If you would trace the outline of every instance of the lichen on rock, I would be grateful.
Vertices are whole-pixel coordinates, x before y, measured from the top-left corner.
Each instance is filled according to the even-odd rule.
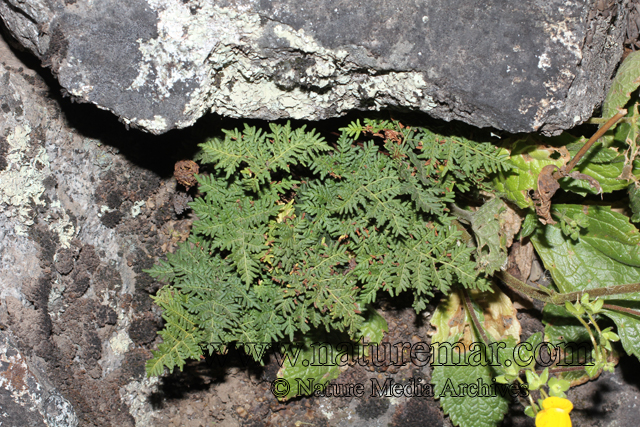
[[[589,118],[602,99],[614,70],[622,54],[627,8],[613,8],[609,14],[594,13],[595,2],[536,1],[532,3],[435,0],[428,2],[372,0],[367,3],[311,0],[233,1],[132,0],[125,3],[104,1],[89,6],[77,1],[49,7],[39,3],[38,11],[20,3],[12,10],[0,3],[0,14],[13,36],[52,69],[66,92],[79,101],[90,102],[115,113],[125,123],[156,134],[191,125],[208,111],[231,117],[272,119],[289,118],[315,120],[341,116],[352,110],[409,109],[447,120],[461,120],[480,127],[490,126],[511,132],[541,131],[554,135]],[[23,18],[28,15],[42,30],[35,35]]]

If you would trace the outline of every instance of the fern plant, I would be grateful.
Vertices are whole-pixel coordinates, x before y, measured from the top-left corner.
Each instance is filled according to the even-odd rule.
[[[366,320],[365,312],[382,291],[394,296],[405,291],[414,293],[414,309],[421,312],[436,289],[446,294],[455,285],[486,290],[490,284],[478,274],[471,250],[463,242],[446,205],[454,200],[454,192],[485,187],[487,174],[505,169],[504,155],[492,145],[438,134],[422,128],[406,127],[394,121],[367,120],[350,124],[331,147],[317,132],[271,124],[269,133],[245,125],[244,130],[224,131],[224,138],[214,138],[201,145],[200,164],[212,166],[212,173],[197,176],[201,196],[190,204],[197,217],[188,240],[148,272],[154,277],[167,282],[154,299],[162,309],[166,324],[160,334],[164,340],[147,364],[148,375],[160,375],[166,368],[182,367],[188,358],[199,359],[205,351],[221,351],[223,346],[212,343],[271,343],[288,340],[315,330],[338,331],[357,341]],[[371,136],[363,142],[361,136]]]

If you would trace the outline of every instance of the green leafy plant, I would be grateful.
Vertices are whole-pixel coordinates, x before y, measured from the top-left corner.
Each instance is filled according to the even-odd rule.
[[[189,239],[148,273],[167,282],[154,298],[167,322],[160,334],[164,340],[147,364],[148,375],[161,375],[165,369],[183,368],[185,361],[224,351],[232,343],[296,344],[305,360],[313,357],[314,343],[323,341],[334,360],[364,357],[367,349],[358,345],[360,338],[378,344],[388,326],[372,306],[382,291],[393,297],[403,292],[413,293],[413,309],[421,312],[437,290],[444,294],[431,321],[438,330],[431,343],[465,344],[459,366],[434,365],[432,380],[442,408],[456,426],[491,427],[500,424],[512,399],[520,400],[527,414],[544,422],[570,423],[571,402],[566,399],[568,389],[614,369],[620,351],[640,357],[640,231],[633,223],[640,219],[639,108],[640,52],[631,54],[620,69],[602,109],[603,117],[590,120],[602,126],[590,139],[566,133],[550,139],[531,135],[503,140],[501,147],[391,121],[366,119],[349,124],[332,145],[314,131],[271,124],[269,133],[254,127],[230,131],[201,145],[200,163],[210,171],[197,176],[201,196],[190,204],[196,217]],[[306,365],[287,358],[277,375],[295,385],[278,396],[282,400],[316,391],[304,381],[314,378],[320,390],[341,373],[338,364]],[[505,271],[512,240],[530,241],[553,281],[550,286],[533,286]],[[497,283],[545,303],[543,313],[544,333],[534,334],[522,342],[515,309]],[[630,214],[603,202],[586,200],[591,195],[608,193],[627,190]],[[496,384],[490,396],[460,395],[458,386],[479,381]],[[557,190],[573,195],[572,203],[559,203]],[[358,354],[348,353],[338,342],[351,341]],[[499,363],[477,364],[497,356]],[[549,366],[539,362],[546,357],[554,360]],[[262,363],[262,353],[250,353]],[[513,364],[514,356],[527,363]]]
[[[524,404],[526,414],[536,418],[537,422],[570,425],[569,413],[573,407],[564,394],[571,387],[597,377],[603,371],[613,371],[618,358],[614,343],[619,342],[626,353],[640,358],[637,336],[640,332],[640,281],[637,257],[640,231],[629,221],[638,217],[638,116],[637,89],[640,84],[640,54],[634,53],[621,67],[603,108],[603,118],[591,121],[603,125],[592,138],[574,137],[567,133],[555,138],[537,138],[532,136],[503,143],[512,167],[495,175],[494,186],[513,203],[524,210],[520,240],[529,237],[538,255],[553,279],[554,287],[531,286],[502,270],[495,273],[502,283],[530,297],[546,303],[542,314],[546,332],[529,337],[524,346],[517,345],[520,360],[535,361],[514,370],[511,358],[503,359],[501,365],[492,367],[490,375],[502,384],[520,383],[541,396],[537,403],[530,394]],[[552,199],[559,188],[582,195],[612,192],[628,188],[632,218],[601,203],[554,204]],[[471,417],[457,407],[465,403],[448,402],[444,397],[442,405],[456,426],[497,426],[496,416]],[[476,311],[472,295],[466,297],[466,306],[475,340],[490,344],[493,337],[486,334],[481,310]],[[494,399],[494,404],[484,411],[488,414],[504,413],[504,402]],[[464,369],[448,372],[453,380],[462,381],[467,375]],[[554,362],[545,369],[536,369],[545,357]],[[550,352],[534,352],[542,343]],[[433,373],[436,384],[441,380],[435,368]],[[473,237],[467,234],[466,241],[473,241]],[[505,340],[507,349],[514,347]]]
[[[199,162],[212,166],[212,172],[197,176],[201,195],[190,205],[197,217],[188,240],[148,273],[171,283],[160,290],[154,300],[162,308],[166,326],[160,333],[164,341],[146,365],[149,375],[160,375],[165,368],[183,367],[186,358],[199,359],[204,351],[224,351],[224,343],[273,343],[323,331],[340,332],[357,341],[367,326],[366,312],[381,291],[394,296],[405,291],[414,293],[414,308],[421,312],[436,289],[447,294],[452,286],[487,289],[488,282],[479,278],[471,248],[461,243],[461,234],[446,206],[454,199],[454,192],[486,186],[488,173],[502,170],[504,157],[494,145],[477,143],[460,137],[446,137],[421,128],[405,127],[396,122],[366,120],[362,126],[358,121],[345,128],[332,148],[317,132],[271,124],[269,134],[253,127],[225,132],[225,138],[214,138],[203,144]],[[354,140],[361,135],[372,135],[376,140]]]

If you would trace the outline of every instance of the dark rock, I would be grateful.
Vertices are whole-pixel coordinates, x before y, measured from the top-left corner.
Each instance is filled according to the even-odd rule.
[[[45,375],[31,365],[18,349],[6,333],[0,331],[0,407],[3,411],[0,415],[0,424],[11,426],[48,426],[69,427],[78,426],[78,420],[72,406],[56,389],[46,382],[38,380]]]
[[[122,368],[122,376],[129,379],[139,379],[144,378],[145,374],[145,362],[149,359],[150,355],[148,351],[141,349],[135,349],[125,354],[126,358]]]
[[[629,10],[621,0],[611,2],[546,0],[527,2],[465,0],[395,1],[242,0],[216,2],[171,0],[83,3],[58,0],[47,2],[0,2],[0,15],[15,38],[53,70],[65,91],[77,101],[91,102],[118,115],[124,123],[156,133],[191,125],[208,110],[232,117],[318,119],[338,116],[355,109],[403,108],[422,111],[444,120],[461,120],[480,127],[491,126],[513,132],[541,131],[553,134],[585,121],[602,101],[613,72],[622,55],[626,34],[635,33],[628,23]]]
[[[5,138],[0,135],[0,171],[3,171],[7,166],[6,156],[8,148],[8,144]],[[3,106],[5,105],[9,106],[7,104],[3,104]]]
[[[99,258],[96,253],[93,245],[83,245],[78,261],[89,273],[94,273],[98,266],[100,262]]]
[[[84,272],[80,274],[76,274],[68,284],[64,292],[67,297],[71,299],[76,299],[81,297],[86,292],[90,285],[90,276]]]
[[[115,325],[117,321],[117,313],[110,307],[101,304],[96,312],[96,319],[98,326],[102,328],[106,325]]]
[[[133,321],[129,329],[129,334],[130,338],[134,341],[134,343],[142,345],[151,343],[157,336],[158,326],[152,319],[146,318],[141,318]]]
[[[123,215],[118,211],[114,211],[110,212],[107,212],[103,214],[101,218],[101,222],[107,227],[110,228],[114,228],[119,224],[121,220]]]
[[[54,258],[54,264],[56,269],[60,274],[65,275],[69,274],[72,270],[74,266],[74,261],[77,256],[77,252],[72,249],[64,248],[57,252]]]
[[[121,287],[123,281],[121,276],[118,270],[111,265],[101,265],[97,270],[94,278],[96,291],[100,293],[116,290]]]
[[[137,306],[150,312],[152,302],[146,291],[136,289],[135,274],[124,259],[142,245],[139,234],[149,234],[148,218],[133,210],[135,204],[154,203],[157,190],[162,181],[154,171],[146,170],[110,149],[103,136],[118,128],[114,117],[105,113],[98,119],[81,115],[78,120],[70,111],[87,111],[63,99],[56,99],[40,75],[48,77],[45,71],[26,66],[0,37],[0,154],[5,162],[0,174],[0,329],[11,333],[19,351],[26,359],[43,392],[55,388],[74,412],[78,420],[65,420],[59,399],[47,395],[35,404],[29,403],[37,397],[22,393],[23,400],[16,400],[22,390],[3,380],[8,369],[0,346],[0,424],[15,426],[45,425],[132,426],[136,423],[134,416],[143,417],[144,400],[130,413],[128,397],[151,384],[144,375],[144,362],[152,356],[148,351],[134,350],[127,332]],[[100,221],[100,213],[117,213],[112,225],[124,222],[129,225],[126,237],[119,229],[106,228]],[[150,144],[139,141],[152,136],[133,131],[127,133],[141,152],[148,153]],[[157,233],[146,243],[158,249],[165,241],[165,235]],[[165,190],[165,195],[159,198],[158,205],[169,204],[172,192]],[[147,263],[151,266],[162,250],[157,249]],[[159,314],[147,313],[147,317],[159,323]],[[106,138],[122,143],[123,138],[110,135]],[[100,178],[106,171],[111,172],[108,182]],[[42,4],[35,0],[29,6],[36,9]],[[82,132],[72,122],[86,126]],[[110,193],[118,196],[108,200]]]
[[[366,399],[360,402],[356,408],[356,412],[362,419],[367,420],[373,419],[377,418],[386,412],[390,405],[389,399],[381,397],[374,397],[372,398]]]
[[[111,209],[118,209],[122,203],[122,199],[120,194],[119,194],[115,192],[110,194],[109,194],[107,198],[107,206]]]
[[[443,417],[439,410],[438,405],[435,400],[416,397],[412,397],[406,404],[399,407],[394,415],[392,422],[388,427],[420,427],[426,425],[437,427],[441,427],[445,425]]]

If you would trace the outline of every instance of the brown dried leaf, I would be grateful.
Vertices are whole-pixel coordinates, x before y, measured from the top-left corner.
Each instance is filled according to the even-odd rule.
[[[526,244],[516,241],[512,247],[509,256],[509,265],[508,269],[509,273],[519,278],[525,282],[530,275],[532,266],[534,250],[532,243],[528,240]]]
[[[560,187],[557,181],[553,176],[553,174],[558,168],[554,165],[546,165],[541,171],[538,177],[537,184],[537,189],[534,193],[533,197],[535,204],[536,213],[538,216],[541,223],[546,224],[555,224],[556,222],[552,219],[550,214],[551,204],[551,199]]]
[[[568,176],[575,179],[587,180],[591,186],[597,190],[598,194],[602,194],[602,189],[598,181],[594,178],[590,176],[576,171],[576,172],[569,173],[567,176]]]
[[[176,163],[174,169],[174,176],[179,183],[186,187],[187,191],[192,187],[197,184],[197,180],[194,176],[199,173],[199,166],[194,161],[190,160],[182,160],[177,162]]]

